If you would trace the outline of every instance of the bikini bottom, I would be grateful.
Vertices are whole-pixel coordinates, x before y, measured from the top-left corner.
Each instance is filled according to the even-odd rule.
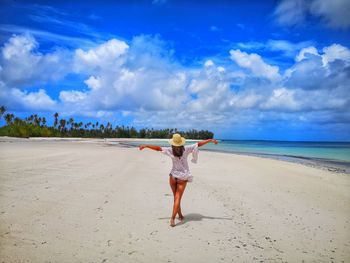
[[[188,181],[186,180],[182,180],[177,178],[173,176],[172,175],[170,172],[169,176],[172,176],[175,180],[175,182],[182,181]]]
[[[175,179],[176,183],[178,180],[179,179],[173,176],[172,175],[170,172],[169,176],[171,176]]]

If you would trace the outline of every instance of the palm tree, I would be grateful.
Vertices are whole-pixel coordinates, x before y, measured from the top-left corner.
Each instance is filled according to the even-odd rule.
[[[30,115],[27,119],[29,123],[32,123],[34,118],[34,115]]]
[[[73,128],[77,130],[79,126],[78,123],[74,122],[73,125],[75,127]]]
[[[66,120],[64,119],[62,119],[59,121],[60,125],[61,131],[64,131],[65,130]]]
[[[72,118],[70,118],[68,122],[69,125],[71,125],[71,128],[69,129],[73,130],[74,119]]]
[[[37,114],[34,114],[34,124],[39,126],[40,124],[41,119],[40,121],[39,118]]]
[[[9,113],[5,115],[5,120],[7,124],[8,125],[12,124],[12,119],[13,121],[14,115]]]
[[[109,122],[105,125],[98,122],[93,123],[89,122],[85,124],[82,122],[74,122],[74,118],[70,118],[67,122],[65,119],[58,119],[59,114],[56,112],[54,115],[55,118],[54,127],[46,127],[47,121],[45,117],[40,117],[36,114],[33,114],[23,120],[17,117],[15,118],[14,114],[8,113],[5,115],[6,110],[4,106],[0,106],[0,118],[4,117],[8,127],[20,128],[21,132],[12,131],[16,129],[8,129],[7,133],[11,136],[23,136],[24,133],[27,136],[34,134],[34,136],[47,136],[45,134],[59,135],[63,137],[69,136],[96,137],[142,138],[166,138],[175,132],[180,132],[185,138],[198,139],[209,139],[214,137],[213,133],[207,130],[200,130],[190,129],[184,132],[176,128],[166,129],[143,128],[138,131],[137,129],[131,126],[116,126],[113,130],[113,125]],[[66,126],[70,125],[70,132],[68,132]],[[37,126],[33,130],[31,126]]]
[[[6,111],[6,108],[3,106],[1,106],[0,109],[0,120]]]
[[[13,123],[19,125],[17,124],[21,124],[22,120],[20,118],[16,117],[15,116]]]
[[[55,121],[54,119],[54,127],[56,127],[58,123],[58,119],[59,115],[57,112],[54,114]]]
[[[40,127],[42,120],[42,118],[40,116],[37,120],[38,127],[39,125]]]

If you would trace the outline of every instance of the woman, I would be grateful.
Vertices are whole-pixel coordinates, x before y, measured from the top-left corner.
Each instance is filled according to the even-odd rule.
[[[171,171],[169,175],[169,181],[174,197],[173,211],[171,217],[170,224],[173,228],[175,225],[175,218],[177,213],[179,216],[179,220],[183,220],[184,217],[181,211],[181,199],[184,191],[186,187],[187,182],[192,182],[193,178],[189,170],[187,159],[188,155],[192,153],[193,157],[191,161],[196,164],[198,156],[198,148],[210,142],[216,143],[217,145],[218,141],[213,139],[204,140],[184,147],[185,142],[185,138],[180,136],[177,132],[169,141],[172,147],[163,147],[151,145],[140,145],[139,148],[141,150],[148,148],[157,151],[161,151],[162,153],[171,157],[173,165]]]

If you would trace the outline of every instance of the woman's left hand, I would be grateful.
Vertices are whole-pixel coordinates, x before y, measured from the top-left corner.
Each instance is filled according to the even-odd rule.
[[[218,144],[218,141],[214,139],[212,139],[212,141],[214,144]]]
[[[144,145],[140,145],[139,148],[139,150],[142,150],[146,147]]]

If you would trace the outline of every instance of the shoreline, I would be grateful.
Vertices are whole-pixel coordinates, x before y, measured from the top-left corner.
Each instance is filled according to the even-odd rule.
[[[344,162],[336,160],[327,159],[319,158],[314,158],[301,156],[287,155],[283,155],[263,153],[254,153],[235,151],[229,151],[212,149],[208,149],[202,148],[201,151],[215,152],[231,154],[247,156],[252,156],[256,157],[269,159],[283,161],[302,165],[318,169],[327,171],[346,175],[350,175],[350,163],[344,161]],[[117,144],[132,147],[138,147],[133,144],[127,142],[132,142],[132,140],[128,140]],[[192,141],[197,141],[196,139]]]
[[[233,154],[248,156],[252,156],[256,157],[269,159],[283,161],[303,165],[308,167],[312,167],[318,169],[325,170],[331,172],[343,174],[348,175],[350,174],[350,163],[345,162],[341,162],[337,160],[326,159],[318,158],[314,158],[301,156],[285,155],[258,153],[254,153],[226,151],[217,150],[209,149],[202,149],[205,151],[219,152]]]
[[[212,149],[201,148],[201,151],[215,152],[239,155],[248,156],[252,156],[262,158],[282,161],[292,163],[298,164],[334,173],[348,175],[350,174],[350,163],[343,161],[321,158],[308,157],[302,156],[288,155],[284,155],[264,153],[243,152],[239,151],[231,151]],[[68,137],[38,137],[20,138],[16,137],[0,136],[0,142],[5,142],[10,140],[39,141],[61,141],[74,142],[97,143],[104,143],[108,145],[112,145],[130,148],[135,148],[139,146],[133,143],[135,142],[142,141],[159,141],[168,142],[168,139],[144,138],[82,138],[76,137],[72,138]],[[201,140],[197,139],[186,139],[186,141],[191,142],[197,142]]]

